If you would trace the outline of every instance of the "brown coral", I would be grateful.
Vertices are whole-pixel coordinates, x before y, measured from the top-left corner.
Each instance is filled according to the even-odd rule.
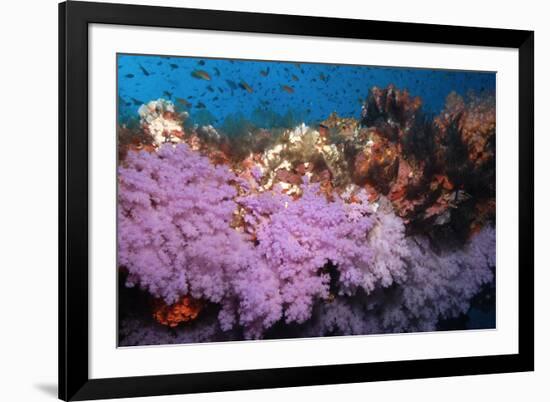
[[[144,151],[151,152],[155,150],[155,145],[154,145],[151,137],[140,129],[131,129],[126,126],[119,126],[117,129],[117,135],[118,157],[119,162],[123,161],[130,150],[137,151],[146,150]]]
[[[375,130],[372,130],[369,137],[370,139],[362,150],[355,158],[353,175],[355,183],[360,185],[369,184],[382,194],[387,194],[393,181],[397,177],[399,162],[399,154],[398,145],[390,141]]]
[[[343,137],[351,137],[356,134],[359,127],[359,121],[353,118],[347,118],[339,117],[336,112],[333,112],[327,119],[321,122],[319,131],[323,137],[327,135],[327,134],[340,136]]]
[[[410,224],[446,224],[453,217],[452,209],[457,208],[472,197],[481,200],[475,211],[455,215],[469,218],[465,225],[470,225],[472,230],[483,224],[484,220],[492,215],[491,206],[494,198],[495,112],[494,96],[476,97],[470,94],[467,101],[454,93],[448,96],[445,111],[434,120],[421,113],[419,100],[410,96],[406,91],[399,91],[391,85],[384,89],[373,87],[363,108],[362,124],[366,129],[369,140],[362,150],[356,154],[353,163],[353,176],[355,183],[364,186],[374,187],[377,192],[387,195],[397,214]],[[466,208],[471,209],[470,202]]]
[[[493,161],[495,154],[495,149],[494,145],[496,129],[496,105],[494,96],[479,97],[469,94],[467,102],[459,95],[453,92],[447,98],[445,110],[434,120],[440,131],[439,142],[445,144],[445,137],[448,133],[449,128],[455,121],[460,134],[460,138],[462,142],[466,147],[468,160],[472,163],[474,169],[479,169],[485,164]]]
[[[474,207],[473,218],[470,224],[470,234],[474,234],[480,231],[483,227],[487,221],[494,221],[496,213],[496,202],[494,198],[489,198],[491,199],[486,199],[477,201]]]
[[[417,207],[423,203],[422,194],[417,194],[421,197],[411,197],[411,188],[418,188],[422,182],[423,176],[423,172],[422,167],[415,164],[412,165],[404,159],[400,159],[399,164],[397,178],[391,187],[388,194],[388,198],[392,203],[397,214],[408,222],[412,217]]]
[[[446,175],[436,174],[427,177],[425,173],[425,166],[422,162],[418,162],[413,160],[409,161],[402,159],[399,162],[397,178],[391,187],[388,197],[392,204],[397,215],[403,218],[408,223],[414,221],[417,223],[435,220],[434,221],[438,224],[446,223],[450,218],[450,214],[447,212],[449,208],[454,208],[460,200],[456,196],[453,184]]]
[[[362,117],[361,124],[368,127],[375,126],[391,141],[396,141],[403,138],[407,132],[414,124],[416,115],[420,110],[422,103],[420,97],[412,97],[407,90],[402,90],[396,89],[394,85],[388,85],[385,89],[374,87],[370,90],[366,101],[362,109]]]

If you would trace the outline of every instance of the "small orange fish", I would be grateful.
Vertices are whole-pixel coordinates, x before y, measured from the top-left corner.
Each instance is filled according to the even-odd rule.
[[[241,82],[239,84],[240,87],[245,90],[249,93],[253,93],[253,88],[244,81],[242,79]]]
[[[193,105],[185,99],[177,97],[175,101],[185,107],[190,107]]]
[[[294,89],[291,87],[287,85],[283,85],[282,84],[281,89],[284,91],[290,94],[294,93]]]
[[[201,79],[205,80],[210,81],[211,79],[210,75],[205,71],[203,70],[194,70],[191,74],[194,78]]]
[[[322,124],[320,124],[318,130],[322,138],[327,138],[329,135],[329,131],[328,127]]]

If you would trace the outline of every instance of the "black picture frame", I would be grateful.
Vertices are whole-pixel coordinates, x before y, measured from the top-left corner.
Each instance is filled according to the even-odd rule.
[[[329,18],[130,5],[70,1],[59,4],[59,398],[65,400],[81,400],[282,387],[512,372],[534,371],[534,32],[528,31]],[[519,272],[519,342],[517,354],[320,366],[100,379],[89,379],[88,320],[88,227],[88,26],[93,23],[123,25],[314,36],[513,48],[519,50],[519,259],[517,265]]]

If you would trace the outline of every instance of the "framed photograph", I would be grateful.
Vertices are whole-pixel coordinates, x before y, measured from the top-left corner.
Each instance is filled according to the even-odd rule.
[[[59,5],[59,218],[59,397],[65,401],[527,371],[534,370],[534,163],[534,32],[527,31],[68,1]]]

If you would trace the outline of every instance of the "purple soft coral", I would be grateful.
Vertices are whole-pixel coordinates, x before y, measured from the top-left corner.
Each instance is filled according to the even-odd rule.
[[[356,334],[418,332],[436,330],[438,322],[442,319],[453,318],[468,311],[472,297],[479,293],[483,285],[492,282],[495,259],[495,232],[493,227],[487,225],[467,243],[464,248],[444,251],[436,255],[426,237],[418,236],[408,239],[409,253],[406,257],[406,278],[400,279],[398,284],[388,289],[379,288],[369,295],[361,294],[351,297],[338,297],[330,303],[322,303],[314,309],[313,319],[302,328],[302,336],[348,335]]]
[[[377,246],[377,253],[373,252],[368,234],[376,223],[383,223],[374,217],[374,213],[366,198],[360,194],[355,197],[359,202],[349,203],[335,193],[331,202],[320,191],[319,184],[310,184],[306,180],[302,186],[302,196],[295,200],[277,190],[238,198],[247,212],[245,221],[258,240],[258,249],[281,280],[281,293],[284,302],[286,322],[303,322],[310,318],[313,304],[317,299],[325,299],[329,296],[330,276],[326,268],[328,263],[334,264],[338,273],[338,293],[347,295],[354,294],[359,287],[370,293],[378,285],[387,286],[393,282],[393,278],[402,276],[403,264],[400,253],[390,263],[385,263],[383,249],[380,245],[383,241],[375,233],[371,241]],[[389,230],[398,231],[403,227],[396,227]],[[398,249],[401,254],[402,244],[398,243]]]
[[[487,226],[474,236],[463,249],[435,254],[425,238],[412,239],[410,247],[411,252],[409,276],[403,288],[403,306],[410,311],[415,319],[425,323],[432,323],[433,329],[438,319],[451,318],[468,311],[471,298],[478,293],[483,285],[492,281],[493,277],[492,267],[495,267],[496,241],[494,228]]]
[[[212,165],[208,159],[192,151],[184,144],[162,146],[157,153],[130,152],[119,172],[119,200],[118,221],[119,265],[129,270],[128,285],[138,284],[154,296],[162,298],[169,304],[176,302],[182,296],[188,294],[197,299],[202,299],[221,304],[220,322],[223,329],[230,329],[239,317],[239,323],[245,327],[245,333],[252,337],[258,336],[260,329],[267,328],[281,317],[281,305],[278,280],[257,258],[252,244],[229,225],[237,206],[233,200],[237,190],[230,183],[236,177],[226,168]]]
[[[488,225],[461,248],[441,251],[436,253],[428,238],[424,236],[416,236],[407,239],[410,254],[407,258],[406,279],[388,292],[378,292],[363,301],[367,310],[378,317],[380,331],[384,333],[395,332],[436,331],[438,322],[442,319],[454,318],[468,312],[472,297],[479,293],[483,285],[490,283],[494,279],[493,270],[495,263],[495,229]]]

